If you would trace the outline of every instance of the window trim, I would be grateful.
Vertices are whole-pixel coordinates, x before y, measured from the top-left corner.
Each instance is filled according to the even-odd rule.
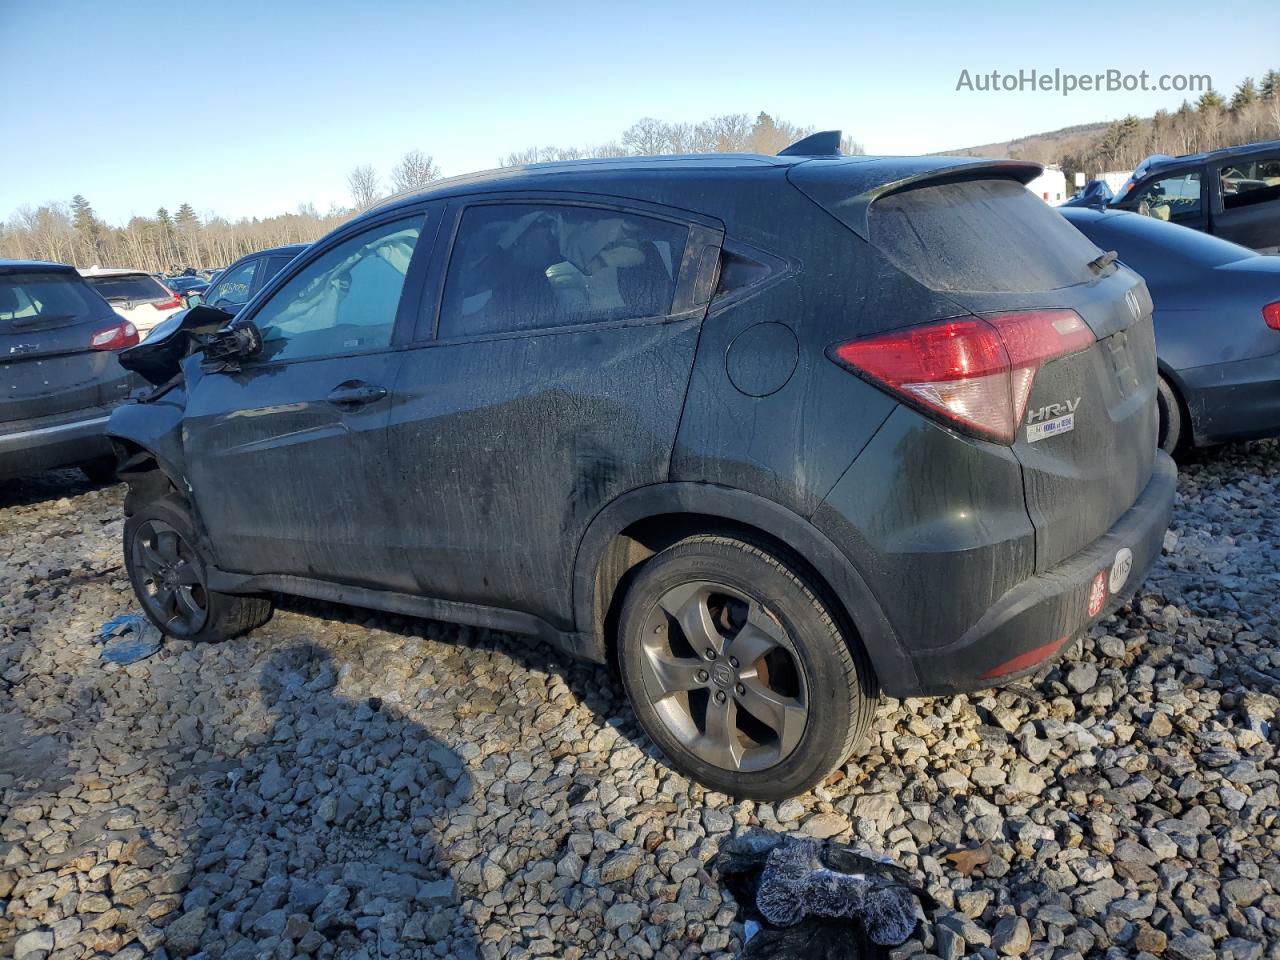
[[[340,245],[355,237],[391,223],[420,219],[423,224],[405,278],[392,327],[391,340],[385,345],[364,350],[351,350],[307,357],[251,359],[240,364],[244,370],[280,367],[291,364],[392,352],[402,348],[405,328],[411,328],[421,301],[424,273],[431,259],[442,218],[436,215],[434,230],[430,229],[432,204],[423,203],[405,207],[395,207],[367,219],[361,218],[344,225],[310,247],[279,272],[253,296],[237,318],[254,322],[264,306],[276,292],[318,259]]]
[[[448,236],[439,241],[440,254],[434,259],[410,343],[416,346],[479,342],[677,322],[705,316],[710,303],[724,237],[724,227],[711,218],[670,207],[606,195],[555,192],[515,191],[466,195],[450,199],[447,212]],[[444,291],[464,214],[474,206],[565,206],[605,210],[668,222],[689,230],[676,278],[672,307],[666,314],[616,320],[597,320],[539,328],[481,333],[443,338],[439,336]]]

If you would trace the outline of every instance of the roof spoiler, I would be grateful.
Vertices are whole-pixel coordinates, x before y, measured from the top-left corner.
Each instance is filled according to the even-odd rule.
[[[808,157],[841,156],[840,145],[842,137],[842,130],[830,130],[812,134],[790,145],[779,152],[777,156],[803,156]]]
[[[865,240],[869,238],[868,210],[877,201],[891,195],[926,186],[932,186],[978,179],[999,178],[1012,180],[1025,185],[1043,172],[1042,164],[1028,161],[929,156],[921,157],[886,158],[875,166],[860,157],[820,164],[802,163],[789,168],[787,177],[795,186]]]

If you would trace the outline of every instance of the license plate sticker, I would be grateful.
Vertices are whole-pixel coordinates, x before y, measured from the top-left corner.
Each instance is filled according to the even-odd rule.
[[[1054,436],[1074,430],[1074,412],[1051,420],[1028,425],[1026,429],[1027,433],[1027,442],[1032,443]]]

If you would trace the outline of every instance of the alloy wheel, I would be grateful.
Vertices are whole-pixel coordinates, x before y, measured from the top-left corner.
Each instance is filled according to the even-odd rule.
[[[208,593],[204,583],[203,566],[192,548],[174,527],[162,520],[150,519],[140,524],[134,534],[131,546],[132,563],[141,587],[141,598],[153,620],[172,635],[186,636],[198,633],[206,623],[208,616]]]
[[[729,771],[759,771],[780,763],[797,747],[808,719],[808,688],[793,639],[761,600],[725,584],[696,580],[668,590],[654,605],[645,622],[640,656],[642,686],[655,712],[678,742],[697,758]]]

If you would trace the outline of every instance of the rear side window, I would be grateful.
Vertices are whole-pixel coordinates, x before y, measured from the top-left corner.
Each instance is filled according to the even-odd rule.
[[[1086,265],[1102,253],[1047,205],[1014,180],[979,180],[923,187],[891,195],[872,204],[869,214],[870,239],[898,268],[931,289],[941,291],[994,292],[1040,292],[1089,281],[1095,276]]]
[[[109,313],[107,306],[89,290],[78,276],[45,272],[0,274],[0,333],[6,333],[63,326],[79,320],[102,317]]]
[[[109,301],[144,301],[172,299],[172,293],[153,277],[145,274],[87,277],[86,281],[102,296]]]
[[[1223,167],[1220,174],[1224,208],[1229,209],[1280,200],[1280,155],[1270,158],[1237,162]]]
[[[446,338],[549,328],[572,324],[662,316],[671,311],[688,229],[678,224],[636,214],[567,205],[505,204],[472,206],[464,212],[450,260],[440,318],[439,337]]]

